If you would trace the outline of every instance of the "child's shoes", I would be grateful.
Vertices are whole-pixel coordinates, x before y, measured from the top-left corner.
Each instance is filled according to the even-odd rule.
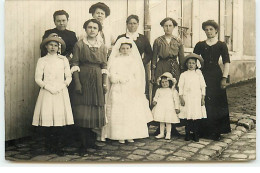
[[[165,139],[170,140],[171,138],[171,133],[166,133],[166,135]]]
[[[154,137],[158,139],[164,138],[164,134],[159,133],[161,134],[158,135]]]
[[[119,143],[124,144],[125,142],[125,140],[119,140]]]
[[[129,143],[133,143],[135,141],[133,139],[129,139],[127,140]]]

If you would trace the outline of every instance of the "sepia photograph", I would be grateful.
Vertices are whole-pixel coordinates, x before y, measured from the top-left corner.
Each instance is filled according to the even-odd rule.
[[[135,163],[139,164],[218,163],[216,164],[233,163],[247,164],[256,160],[256,0],[44,0],[5,0],[4,5],[4,115],[4,158],[7,163],[40,163],[57,164],[61,163],[102,164],[126,164]]]

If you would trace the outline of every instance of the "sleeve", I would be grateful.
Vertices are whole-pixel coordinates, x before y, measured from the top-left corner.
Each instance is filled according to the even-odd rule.
[[[175,109],[180,109],[180,106],[179,95],[176,89],[173,89],[173,96]]]
[[[73,56],[71,60],[70,61],[72,67],[75,66],[79,66],[79,60],[80,52],[80,48],[78,44],[79,43],[76,43],[73,49]]]
[[[184,85],[185,81],[184,80],[184,74],[183,72],[180,76],[178,85],[179,89],[179,95],[183,95]]]
[[[227,45],[225,44],[227,43],[222,42],[221,47],[221,52],[222,60],[223,64],[228,63],[230,63],[230,58]]]
[[[159,48],[157,38],[154,42],[153,47],[153,52],[152,61],[152,65],[151,66],[152,70],[156,68],[158,55]]]
[[[71,74],[69,62],[68,62],[67,58],[64,57],[64,66],[65,78],[65,82],[63,82],[67,85],[65,86],[69,86],[70,82],[71,84],[72,79],[72,75]]]
[[[178,59],[180,64],[180,68],[183,72],[184,68],[184,61],[183,63],[184,55],[184,46],[182,42],[180,40],[179,50],[178,55]]]
[[[145,55],[144,53],[143,63],[146,65],[147,64],[152,60],[153,56],[153,52],[149,41],[146,37],[145,35],[143,38],[144,39],[144,43],[145,47],[144,51]]]
[[[75,43],[76,45],[77,39],[75,32],[72,32],[70,40],[70,45],[68,49],[67,55],[65,56],[70,56],[70,54],[73,54],[73,50]]]
[[[42,89],[45,85],[45,84],[43,80],[44,70],[44,59],[40,58],[41,59],[38,59],[36,67],[35,76],[35,81]]]
[[[200,42],[198,42],[195,46],[193,52],[194,53],[200,55],[201,55]]]
[[[156,101],[157,102],[160,95],[160,91],[161,90],[157,89],[155,95],[153,99],[153,101]]]

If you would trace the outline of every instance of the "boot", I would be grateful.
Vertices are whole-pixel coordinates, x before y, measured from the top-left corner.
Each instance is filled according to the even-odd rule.
[[[175,125],[173,124],[171,124],[171,136],[173,136],[180,137],[181,135],[177,130]]]
[[[166,123],[166,135],[165,139],[170,140],[171,138],[171,123]]]

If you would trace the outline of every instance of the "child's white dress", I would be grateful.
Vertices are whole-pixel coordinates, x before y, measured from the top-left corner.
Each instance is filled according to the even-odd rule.
[[[47,55],[39,59],[37,63],[35,75],[35,80],[37,84],[41,87],[38,98],[36,104],[33,117],[32,125],[37,126],[62,126],[74,124],[70,100],[67,87],[64,87],[62,91],[57,94],[52,94],[45,89],[42,88],[47,85],[54,88],[58,88],[65,84],[68,86],[72,80],[71,75],[69,63],[65,56],[57,55],[53,55],[47,54]]]
[[[153,99],[153,101],[156,101],[157,103],[155,106],[152,111],[154,119],[154,121],[160,122],[171,123],[179,123],[180,121],[175,111],[175,109],[179,109],[179,105],[180,105],[179,101],[179,97],[178,93],[176,89],[166,88],[158,88],[156,91],[156,93]]]
[[[206,86],[204,78],[200,70],[198,69],[196,70],[189,70],[184,72],[180,75],[179,84],[178,83],[179,89],[179,95],[183,95],[184,100],[185,102],[185,106],[180,106],[180,111],[179,118],[184,119],[196,119],[207,118],[205,106],[201,106],[201,101],[202,95],[205,95],[205,88]]]
[[[141,79],[137,79],[136,69],[136,65],[134,62],[132,57],[118,56],[112,64],[109,70],[109,79],[111,86],[108,96],[106,108],[106,112],[108,123],[105,129],[105,137],[110,139],[117,140],[144,138],[149,137],[147,123],[152,121],[152,114],[149,108],[149,103],[144,93],[137,83],[144,82],[139,80]]]

